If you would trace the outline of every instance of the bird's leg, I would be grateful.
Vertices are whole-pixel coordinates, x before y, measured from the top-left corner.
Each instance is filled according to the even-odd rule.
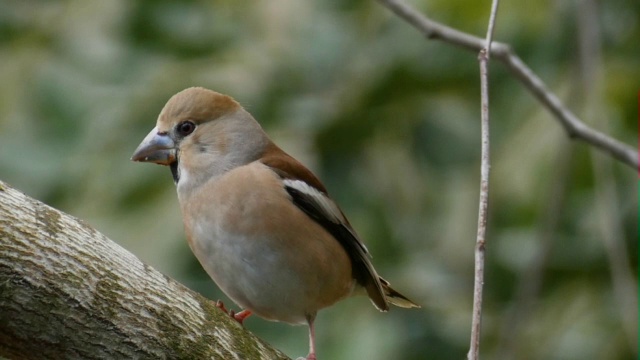
[[[235,320],[242,325],[244,320],[249,317],[252,313],[250,310],[243,310],[237,313],[235,313],[235,311],[227,309],[222,301],[218,300],[217,302],[216,300],[216,306]]]
[[[306,360],[317,360],[316,358],[315,345],[315,332],[314,325],[313,323],[315,318],[315,314],[307,316],[307,318],[309,329],[309,353],[306,358]]]

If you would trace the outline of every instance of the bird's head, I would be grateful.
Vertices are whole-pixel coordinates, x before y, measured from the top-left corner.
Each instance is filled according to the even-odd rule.
[[[159,115],[156,125],[137,148],[131,159],[140,162],[149,162],[171,167],[175,182],[179,183],[180,179],[188,176],[190,180],[203,180],[254,160],[259,156],[269,142],[268,138],[258,123],[231,97],[204,88],[192,87],[175,94],[167,103]]]

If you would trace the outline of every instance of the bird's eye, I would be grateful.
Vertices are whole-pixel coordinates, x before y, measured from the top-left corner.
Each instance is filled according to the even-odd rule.
[[[192,121],[186,121],[179,123],[176,127],[177,131],[179,135],[184,136],[186,136],[190,134],[195,130],[196,126]]]

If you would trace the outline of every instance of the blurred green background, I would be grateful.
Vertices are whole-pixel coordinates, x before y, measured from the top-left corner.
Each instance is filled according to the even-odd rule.
[[[0,4],[0,178],[29,195],[87,221],[147,263],[212,299],[225,299],[193,258],[185,241],[174,187],[168,168],[129,162],[131,153],[155,123],[157,115],[170,95],[195,84],[232,95],[261,122],[273,139],[322,178],[372,252],[377,269],[401,291],[424,306],[419,310],[395,309],[387,314],[378,313],[365,298],[352,298],[320,313],[317,322],[319,359],[463,359],[469,342],[479,181],[479,79],[476,55],[439,42],[430,42],[375,1],[245,1],[4,0]],[[486,359],[633,359],[637,353],[638,198],[635,171],[568,139],[556,121],[499,65],[491,64],[492,165],[482,350]],[[499,9],[495,38],[509,44],[586,123],[637,147],[637,98],[640,81],[640,1],[601,1],[504,2]],[[490,1],[411,1],[436,20],[484,37]],[[246,327],[293,357],[307,354],[307,329],[250,318]]]

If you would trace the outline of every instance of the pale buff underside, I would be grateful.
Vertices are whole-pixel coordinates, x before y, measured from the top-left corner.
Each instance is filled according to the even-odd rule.
[[[212,178],[202,185],[207,188],[179,196],[185,221],[185,227],[189,244],[205,270],[217,284],[234,302],[264,318],[291,323],[306,323],[306,316],[314,316],[319,309],[326,307],[352,294],[355,284],[352,274],[350,261],[344,249],[330,234],[291,202],[281,180],[271,169],[259,162],[253,162]],[[278,238],[271,234],[281,234]]]

